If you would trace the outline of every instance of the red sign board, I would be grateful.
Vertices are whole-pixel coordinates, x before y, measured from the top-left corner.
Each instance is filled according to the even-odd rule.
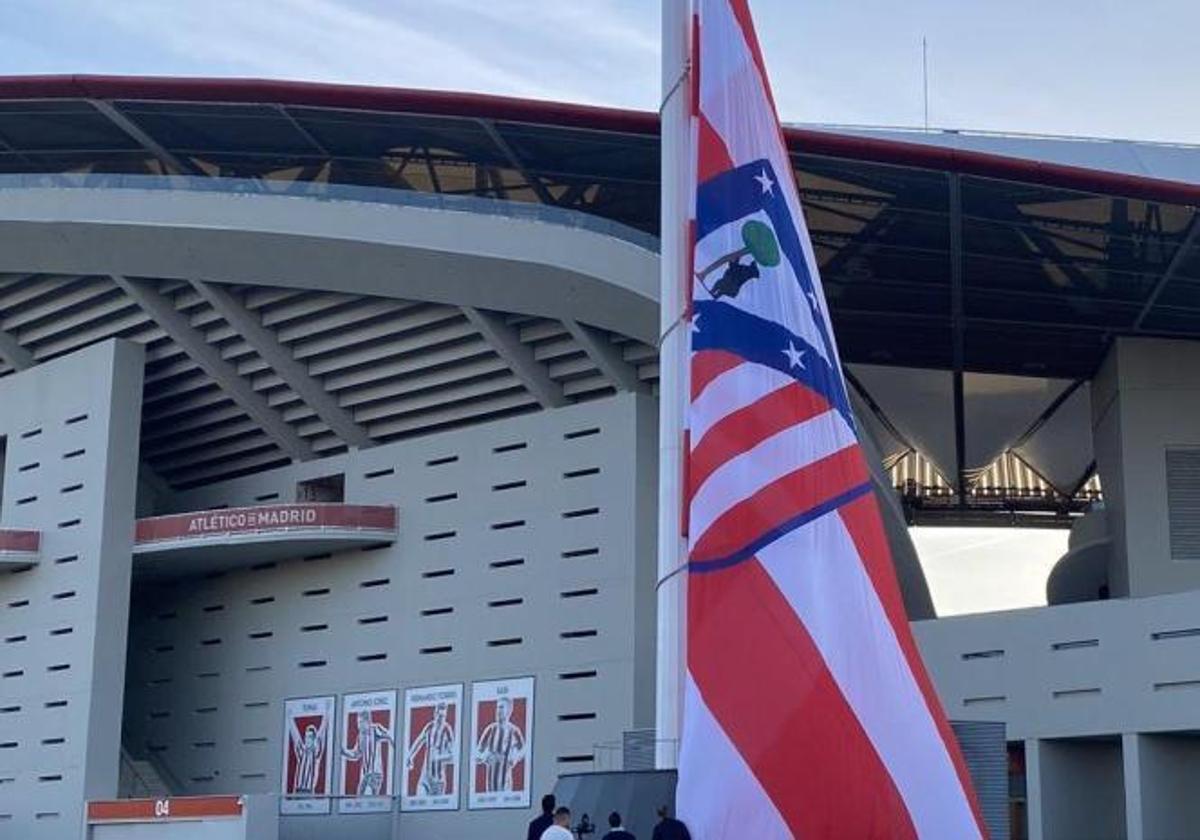
[[[175,797],[156,799],[131,799],[87,802],[87,819],[89,823],[98,823],[188,820],[241,817],[243,813],[243,800],[237,796],[211,796],[207,797]]]
[[[390,506],[300,503],[296,504],[269,505],[202,511],[140,519],[136,526],[136,544],[214,536],[298,530],[335,530],[395,532],[397,519],[396,509]]]
[[[40,546],[40,532],[36,531],[4,529],[0,531],[0,552],[29,553],[38,553]]]

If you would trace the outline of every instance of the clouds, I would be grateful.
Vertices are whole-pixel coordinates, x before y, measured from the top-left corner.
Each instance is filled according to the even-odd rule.
[[[248,76],[478,91],[530,97],[648,106],[654,102],[658,69],[658,13],[655,5],[627,0],[591,0],[585,3],[531,0],[164,0],[62,0],[48,5],[37,0],[11,0],[17,25],[7,27],[12,49],[23,48],[37,72],[89,72]]]

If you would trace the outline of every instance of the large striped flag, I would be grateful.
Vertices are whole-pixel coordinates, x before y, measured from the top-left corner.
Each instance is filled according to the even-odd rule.
[[[697,840],[769,840],[775,838],[975,838],[984,833],[964,764],[911,636],[841,370],[815,261],[746,0],[696,0],[693,53],[692,138],[696,168],[686,489],[688,550],[687,655],[677,809]]]

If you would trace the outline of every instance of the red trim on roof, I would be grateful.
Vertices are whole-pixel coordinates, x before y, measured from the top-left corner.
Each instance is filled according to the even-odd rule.
[[[647,135],[657,135],[660,123],[656,113],[468,93],[275,80],[61,75],[0,77],[0,101],[28,99],[86,99],[179,101],[247,104],[264,103],[357,110],[416,113],[467,118],[502,120]],[[791,151],[854,160],[947,171],[1081,191],[1200,206],[1200,185],[1129,175],[1028,159],[900,141],[789,127],[783,131]]]

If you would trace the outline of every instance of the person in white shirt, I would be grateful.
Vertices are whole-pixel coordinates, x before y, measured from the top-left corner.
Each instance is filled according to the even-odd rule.
[[[542,834],[540,840],[574,840],[574,836],[569,828],[571,815],[569,809],[564,806],[560,806],[554,813],[554,822]]]

